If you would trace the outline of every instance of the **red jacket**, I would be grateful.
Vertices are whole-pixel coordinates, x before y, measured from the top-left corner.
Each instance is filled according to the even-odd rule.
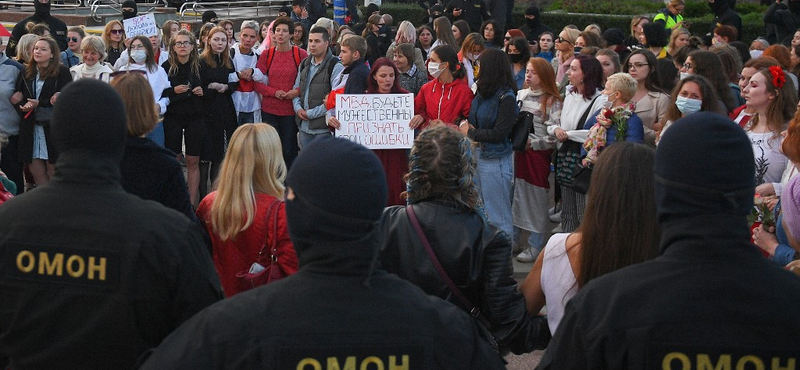
[[[210,211],[217,192],[212,192],[202,200],[197,210],[197,216],[202,221],[212,240],[213,250],[213,260],[217,271],[226,297],[232,296],[240,291],[236,283],[236,273],[249,269],[256,260],[259,252],[264,245],[265,240],[272,241],[275,236],[273,228],[274,222],[267,213],[271,203],[276,199],[272,195],[256,193],[256,216],[250,227],[236,235],[235,239],[223,241],[214,233],[211,222]],[[277,215],[278,219],[277,227],[278,239],[277,246],[278,264],[286,275],[294,274],[298,269],[298,260],[289,236],[284,203],[279,206]],[[269,260],[268,254],[265,261]]]
[[[426,127],[431,120],[439,119],[448,124],[457,125],[456,120],[460,118],[464,119],[468,117],[471,105],[474,95],[464,79],[459,78],[450,83],[445,84],[436,79],[424,84],[415,98],[415,114],[421,115],[424,119],[422,128]]]
[[[734,109],[729,115],[730,119],[735,121],[739,116],[740,114],[743,116],[739,122],[738,123],[740,127],[744,128],[752,117],[751,115],[745,114],[743,113],[746,108],[748,108],[746,104]]]

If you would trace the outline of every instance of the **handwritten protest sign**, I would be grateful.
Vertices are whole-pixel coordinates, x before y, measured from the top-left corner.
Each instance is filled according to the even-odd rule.
[[[414,99],[413,94],[363,94],[359,95],[347,94],[338,94],[336,104],[336,115],[341,124],[341,128],[335,132],[336,136],[344,138],[361,144],[371,149],[405,149],[412,147],[415,132],[407,126],[414,115]]]
[[[130,38],[141,35],[146,37],[158,35],[159,31],[153,14],[146,14],[143,15],[124,20],[125,37]]]

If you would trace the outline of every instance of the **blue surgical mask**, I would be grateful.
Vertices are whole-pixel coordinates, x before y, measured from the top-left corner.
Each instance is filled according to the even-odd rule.
[[[678,96],[675,103],[680,112],[685,116],[700,111],[702,103],[702,100],[689,98],[680,96]]]

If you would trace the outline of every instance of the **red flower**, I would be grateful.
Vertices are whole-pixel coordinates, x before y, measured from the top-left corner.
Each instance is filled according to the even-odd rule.
[[[607,119],[611,119],[613,115],[613,111],[611,109],[605,108],[603,110],[603,116]]]
[[[786,80],[785,74],[780,66],[772,66],[768,68],[772,78],[772,83],[776,89],[780,89],[785,84]]]

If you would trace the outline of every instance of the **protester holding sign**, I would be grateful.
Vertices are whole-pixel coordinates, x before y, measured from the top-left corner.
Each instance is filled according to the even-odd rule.
[[[373,151],[375,152],[382,164],[387,177],[388,189],[388,205],[403,205],[407,202],[401,197],[401,193],[406,190],[406,185],[403,177],[408,168],[408,161],[406,153],[406,149],[378,149]],[[367,82],[367,93],[372,94],[403,94],[409,92],[399,86],[399,71],[389,58],[383,57],[376,60],[370,72]]]

